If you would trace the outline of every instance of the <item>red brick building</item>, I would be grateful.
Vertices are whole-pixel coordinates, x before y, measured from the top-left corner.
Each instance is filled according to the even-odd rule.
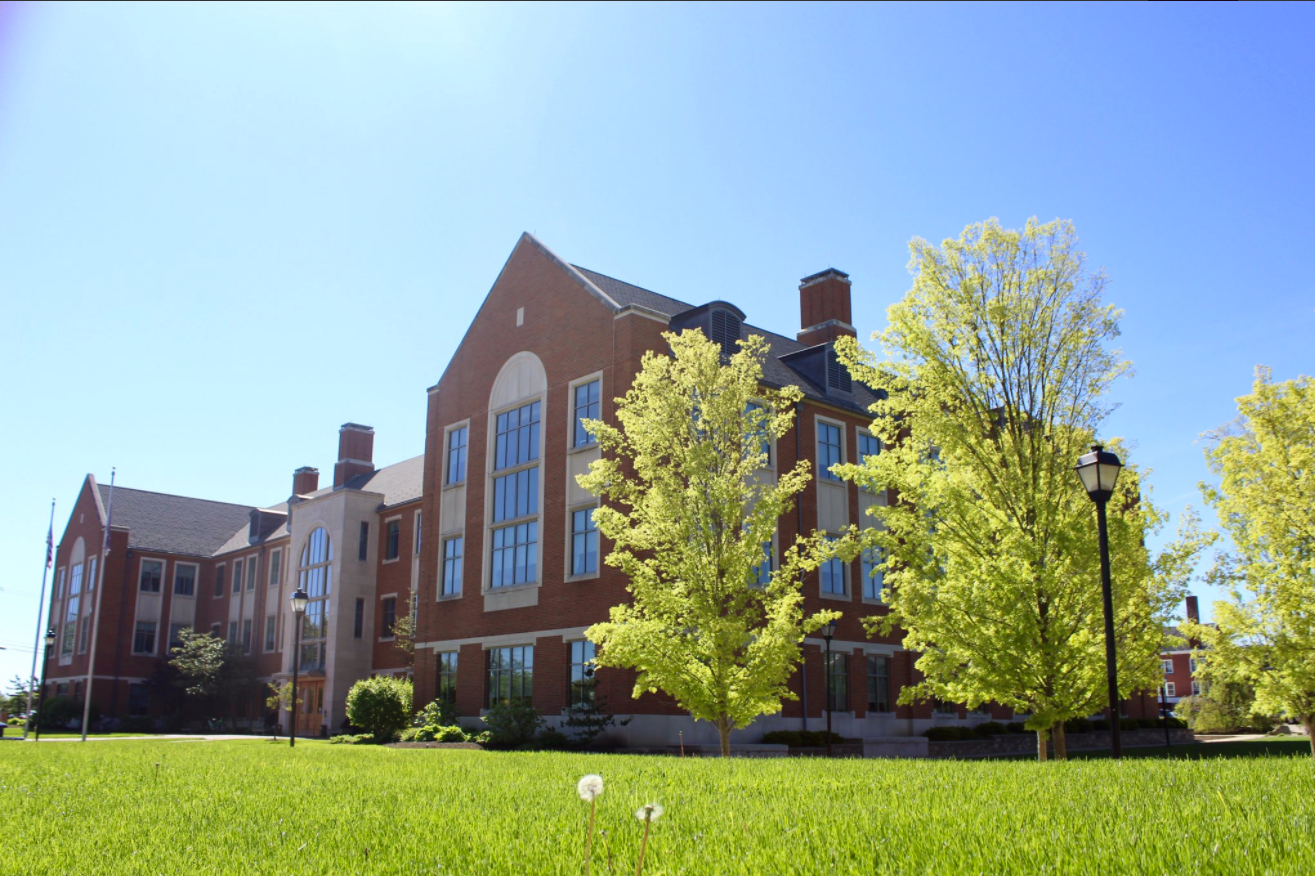
[[[260,680],[282,680],[292,673],[292,625],[286,598],[298,583],[312,595],[302,645],[303,731],[337,730],[350,683],[369,674],[407,671],[405,660],[388,636],[392,618],[414,606],[416,707],[442,695],[451,698],[468,724],[497,699],[527,700],[554,724],[572,703],[599,696],[613,714],[635,716],[619,735],[636,745],[713,742],[713,728],[693,721],[664,696],[631,697],[632,673],[591,669],[592,648],[582,633],[627,596],[622,574],[601,562],[609,547],[593,528],[590,511],[598,502],[575,482],[600,452],[578,425],[581,417],[613,418],[613,399],[627,391],[646,351],[667,349],[661,333],[697,328],[729,349],[749,334],[763,335],[771,345],[763,382],[802,389],[794,429],[771,446],[768,477],[807,458],[816,474],[793,511],[782,518],[770,553],[773,565],[799,534],[867,523],[866,508],[889,499],[829,476],[829,466],[880,452],[866,409],[875,399],[836,361],[832,344],[853,334],[848,276],[831,268],[800,282],[800,325],[792,337],[753,327],[740,307],[722,300],[689,303],[571,265],[528,234],[521,237],[428,400],[424,455],[376,471],[372,461],[373,430],[350,423],[342,426],[333,486],[319,489],[316,469],[298,469],[288,500],[251,508],[116,488],[111,544],[99,605],[87,590],[107,519],[107,489],[89,476],[59,546],[51,620],[61,637],[48,662],[49,689],[77,695],[87,670],[83,630],[99,630],[93,698],[108,715],[154,714],[148,681],[178,629],[215,630],[253,656]],[[860,619],[883,612],[880,581],[863,557],[850,564],[835,560],[804,580],[805,609],[842,609],[829,665],[817,635],[804,642],[804,665],[790,683],[799,699],[737,734],[736,742],[755,742],[765,730],[822,728],[830,687],[833,728],[846,736],[872,738],[917,734],[933,724],[987,719],[955,707],[895,706],[900,689],[914,681],[912,659],[895,637],[868,639]]]

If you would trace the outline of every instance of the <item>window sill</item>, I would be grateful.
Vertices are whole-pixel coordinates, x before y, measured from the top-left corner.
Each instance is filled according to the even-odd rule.
[[[597,442],[592,442],[575,446],[574,446],[568,450],[568,456],[574,454],[593,450],[597,450],[599,446]]]
[[[514,592],[537,588],[541,586],[541,582],[536,581],[512,585],[497,587],[488,587],[483,591],[484,595]]]
[[[396,641],[396,637],[391,636],[389,637],[379,637],[377,641],[381,643],[393,642]]]
[[[386,558],[381,561],[381,565],[386,565],[396,563],[401,557],[393,557],[391,558]]]
[[[563,579],[563,583],[571,583],[592,580],[598,580],[601,576],[600,572],[594,571],[595,572],[584,573],[577,575],[568,576]]]
[[[442,492],[444,492],[461,487],[466,486],[467,481],[463,479],[463,480],[446,484],[442,488]]]
[[[440,602],[447,601],[453,601],[462,598],[463,594],[462,592],[455,592],[457,593],[441,594],[436,597],[436,601]]]
[[[852,602],[852,598],[847,594],[840,594],[823,592],[819,594],[821,598],[837,601]]]
[[[863,604],[881,606],[887,605],[881,598],[863,597],[861,601]]]

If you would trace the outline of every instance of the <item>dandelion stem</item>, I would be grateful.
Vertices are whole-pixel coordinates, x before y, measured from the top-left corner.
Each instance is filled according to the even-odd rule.
[[[645,819],[644,826],[644,832],[637,865],[636,876],[641,876],[648,837],[651,824],[651,818]]]
[[[590,806],[586,853],[586,876],[590,876],[591,872],[592,842],[594,827],[595,801],[591,799]]]

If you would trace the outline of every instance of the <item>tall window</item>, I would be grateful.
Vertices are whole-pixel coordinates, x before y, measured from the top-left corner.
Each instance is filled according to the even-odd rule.
[[[156,560],[142,560],[139,582],[139,587],[142,592],[160,593],[164,567],[164,562]],[[74,567],[74,572],[80,576],[80,567]]]
[[[128,701],[128,711],[131,716],[142,717],[149,715],[150,699],[150,685],[145,683],[133,683],[129,686]]]
[[[358,560],[362,562],[367,561],[370,535],[369,532],[370,527],[368,522],[363,521],[360,525],[360,529],[358,549]]]
[[[495,471],[538,459],[539,449],[540,402],[533,402],[522,407],[497,415],[495,430]]]
[[[830,471],[831,466],[843,462],[840,428],[836,425],[824,422],[818,422],[818,463],[819,475],[823,480],[840,481],[839,477]]]
[[[280,586],[281,582],[282,549],[272,551],[268,573],[268,585],[270,589],[276,589]]]
[[[385,639],[390,639],[394,637],[394,628],[396,620],[396,597],[389,597],[382,600],[381,621],[381,637]]]
[[[844,567],[843,561],[838,556],[833,556],[820,565],[821,587],[822,594],[842,595],[846,594]],[[838,539],[833,536],[828,536],[827,540],[832,543]]]
[[[78,615],[79,611],[80,596],[69,595],[65,609],[65,621],[63,625],[61,639],[61,655],[71,655],[74,649]]]
[[[437,697],[440,701],[455,705],[456,699],[457,684],[458,652],[454,651],[438,652],[438,684]]]
[[[91,617],[87,616],[82,618],[79,630],[78,641],[78,654],[86,653],[88,647]]]
[[[73,566],[70,578],[69,591],[69,596],[76,596],[81,594],[83,573],[84,568],[82,563]]]
[[[753,567],[751,574],[751,585],[758,587],[766,587],[770,582],[771,573],[775,568],[775,559],[772,542],[768,541],[763,544],[763,557],[761,562]]]
[[[858,435],[858,441],[859,461],[862,462],[868,458],[877,456],[881,450],[881,440],[875,436],[861,432]]]
[[[180,596],[194,596],[198,569],[195,565],[175,563],[174,594]]]
[[[276,615],[269,615],[266,617],[264,651],[268,653],[274,651],[276,643],[277,619]]]
[[[363,638],[365,600],[358,597],[355,601],[354,626],[354,638],[358,639]]]
[[[235,559],[233,563],[233,585],[232,592],[237,595],[242,591],[244,567],[244,562],[240,559]]]
[[[386,545],[385,560],[394,560],[399,557],[400,545],[400,520],[394,520],[386,521]]]
[[[1200,682],[1193,680],[1191,683],[1191,688],[1192,696],[1200,696],[1201,692],[1201,687]]]
[[[88,569],[85,588],[88,593],[94,591],[97,581],[97,557],[92,556],[88,562]]]
[[[848,654],[833,652],[830,656],[830,661],[827,674],[828,680],[828,710],[833,711],[849,711],[848,684]]]
[[[495,471],[513,470],[494,477],[493,524],[490,587],[495,588],[535,582],[538,578],[537,568],[538,542],[537,520],[525,519],[539,514],[538,458],[541,402],[533,402],[497,415],[495,422]]]
[[[329,602],[332,586],[332,572],[333,552],[332,543],[326,530],[318,526],[309,536],[303,548],[299,572],[299,585],[307,594],[309,599],[302,623],[302,643],[300,659],[302,670],[323,669],[325,665]]]
[[[585,428],[583,421],[587,419],[599,420],[601,415],[600,394],[601,380],[594,380],[587,383],[577,385],[574,389],[574,403],[573,418],[574,426],[572,447],[579,447],[591,444],[595,441]]]
[[[419,556],[422,544],[422,512],[416,512],[414,520],[415,525],[414,530],[414,555]]]
[[[65,581],[65,569],[62,568],[58,570],[56,582],[54,598],[59,600],[63,597]]]
[[[468,427],[463,427],[448,432],[448,455],[446,479],[446,484],[450,485],[463,482],[466,477],[467,445]]]
[[[225,589],[225,571],[226,567],[223,564],[216,567],[215,587],[214,594],[215,598],[220,598],[224,595]]]
[[[1166,697],[1176,697],[1176,686],[1174,682],[1165,682],[1165,693]]]
[[[1197,672],[1198,664],[1198,660],[1194,657],[1189,657],[1189,669],[1190,673],[1194,674]],[[94,565],[94,558],[93,563]]]
[[[750,402],[746,407],[745,413],[748,426],[746,444],[744,451],[746,455],[755,451],[759,452],[765,457],[764,461],[766,465],[771,465],[771,438],[767,431],[764,406],[756,402]],[[755,438],[758,445],[754,447]]]
[[[861,554],[861,566],[863,581],[863,598],[871,600],[880,600],[882,589],[884,585],[884,575],[881,569],[881,549],[876,547],[871,547],[863,550]]]
[[[595,508],[572,511],[572,552],[571,575],[579,575],[598,572],[598,534],[593,517]]]
[[[533,659],[533,646],[515,646],[488,649],[489,707],[501,703],[530,703],[532,699]]]
[[[586,706],[594,702],[596,684],[594,663],[596,652],[595,645],[591,640],[570,641],[570,673],[569,706]]]
[[[253,624],[251,619],[244,619],[242,622],[242,637],[241,642],[243,652],[247,654],[251,653],[252,637],[252,628]]]
[[[169,637],[168,649],[171,653],[173,649],[181,647],[181,632],[185,629],[189,629],[189,624],[171,624],[169,630]]]
[[[149,621],[137,621],[135,627],[133,650],[134,654],[153,654],[155,650],[156,623]]]
[[[461,593],[463,548],[464,541],[462,537],[449,538],[443,542],[444,552],[441,591],[442,596],[454,596]]]
[[[255,589],[258,575],[258,558],[254,556],[248,559],[247,564],[246,589],[250,591]]]
[[[1173,674],[1173,663],[1172,659],[1162,659],[1162,670],[1165,675]]]
[[[890,712],[889,701],[889,660],[886,656],[874,655],[867,655],[868,712]]]
[[[231,646],[235,647],[238,639],[238,625],[236,621],[230,621],[228,625],[228,633],[225,641]]]

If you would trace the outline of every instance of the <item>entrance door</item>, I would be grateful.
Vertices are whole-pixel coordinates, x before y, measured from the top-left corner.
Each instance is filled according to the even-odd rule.
[[[319,736],[323,722],[324,679],[301,681],[298,697],[302,701],[297,711],[297,732],[300,737]]]

